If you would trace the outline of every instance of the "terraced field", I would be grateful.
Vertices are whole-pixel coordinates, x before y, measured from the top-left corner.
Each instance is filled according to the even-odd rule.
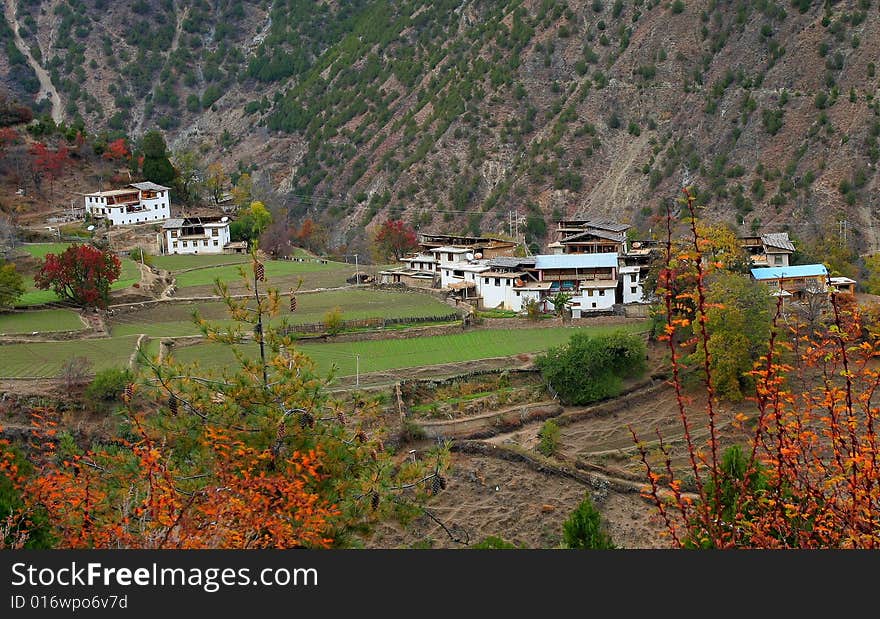
[[[23,312],[12,312],[0,314],[0,334],[19,334],[36,332],[69,331],[85,329],[85,325],[76,312],[69,310],[55,309]]]
[[[328,311],[337,306],[342,309],[344,319],[429,317],[447,315],[453,312],[453,308],[430,296],[414,293],[354,289],[341,291],[331,291],[297,295],[298,305],[295,313],[288,312],[285,300],[282,314],[276,322],[285,317],[289,324],[320,323]],[[193,319],[193,312],[197,309],[202,317],[220,325],[233,324],[228,318],[227,307],[221,302],[203,302],[196,304],[165,304],[140,311],[114,317],[111,323],[113,335],[124,335],[144,333],[154,337],[172,337],[199,334]]]
[[[74,340],[59,342],[42,342],[23,344],[12,344],[0,346],[0,374],[4,377],[56,377],[66,361],[75,356],[85,357],[92,362],[94,370],[126,366],[137,342],[138,336],[125,336],[105,339]]]
[[[481,329],[450,335],[337,343],[301,343],[300,348],[316,362],[321,371],[328,371],[335,366],[338,376],[352,376],[358,371],[362,373],[459,362],[542,351],[567,341],[574,332],[586,332],[592,334],[606,333],[621,329],[632,331],[644,331],[645,323],[632,323],[625,325],[589,327],[563,327],[508,329]],[[202,368],[216,370],[234,366],[235,360],[232,351],[225,345],[206,343],[182,348],[175,352],[176,360],[187,363],[197,361]],[[255,357],[257,353],[256,344],[243,347],[246,353]]]

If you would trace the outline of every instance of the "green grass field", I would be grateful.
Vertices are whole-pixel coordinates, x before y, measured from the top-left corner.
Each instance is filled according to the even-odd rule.
[[[20,307],[53,302],[60,301],[60,299],[52,290],[43,290],[37,289],[32,276],[25,276],[26,291],[17,301],[16,306]],[[111,285],[111,290],[120,290],[128,287],[140,280],[140,272],[136,263],[129,259],[122,259],[120,278]],[[57,250],[47,250],[42,257],[47,253],[55,253]]]
[[[338,305],[343,311],[343,319],[354,319],[388,317],[398,318],[443,316],[453,313],[453,308],[432,297],[422,294],[353,289],[342,291],[332,291],[297,295],[298,305],[296,312],[289,313],[287,299],[282,299],[282,312],[278,319],[285,318],[289,324],[318,323],[323,321],[325,314]],[[199,330],[192,320],[192,312],[197,308],[203,318],[220,325],[234,324],[228,317],[227,307],[221,302],[207,302],[195,304],[165,304],[137,312],[121,315],[111,322],[113,336],[145,333],[153,337],[170,337],[199,334]]]
[[[92,362],[94,371],[114,367],[123,367],[127,365],[137,340],[137,335],[104,339],[74,340],[70,341],[4,345],[0,346],[0,377],[56,377],[67,360],[76,356],[84,356]]]
[[[361,373],[475,360],[493,357],[508,356],[528,352],[538,352],[566,342],[574,332],[585,332],[591,334],[609,333],[620,329],[633,332],[645,330],[647,323],[635,323],[626,325],[587,327],[558,327],[499,330],[477,330],[459,334],[392,340],[383,340],[342,343],[302,343],[299,348],[314,360],[324,373],[335,365],[339,376],[354,376],[356,369],[356,355],[360,355],[359,368]],[[176,359],[183,363],[198,362],[202,368],[219,371],[236,364],[231,349],[221,344],[207,343],[181,348],[175,352]],[[248,354],[257,355],[256,344],[245,346]]]
[[[250,262],[250,256],[243,254],[217,254],[215,255],[174,255],[154,256],[152,259],[153,265],[160,269],[176,272],[183,270],[206,267],[223,264],[240,263]]]
[[[302,278],[302,290],[311,290],[321,288],[333,288],[347,285],[345,280],[356,271],[354,265],[331,262],[324,264],[314,262],[268,261],[266,265],[267,286],[276,288],[283,292],[296,287]],[[238,270],[243,267],[248,276],[252,278],[252,269],[248,264],[203,269],[181,273],[176,278],[178,291],[177,296],[207,296],[216,294],[213,280],[218,277],[228,285],[230,292],[237,294],[245,292],[245,287]]]
[[[37,332],[64,331],[80,330],[85,329],[85,325],[75,312],[67,310],[42,310],[30,312],[16,312],[0,314],[0,334],[17,334]]]
[[[42,259],[49,253],[61,253],[67,249],[72,243],[63,242],[61,243],[47,243],[27,244],[20,246],[20,248],[35,258]]]

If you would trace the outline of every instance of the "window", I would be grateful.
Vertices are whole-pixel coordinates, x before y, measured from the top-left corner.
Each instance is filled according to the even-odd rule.
[[[213,228],[212,231],[212,236],[218,236],[219,232],[220,231],[216,228]]]
[[[484,284],[488,284],[487,285],[490,283],[490,279],[488,278],[484,278]]]
[[[600,289],[599,292],[599,296],[605,296],[605,291],[604,289]]]
[[[783,263],[783,257],[780,255],[775,255],[774,258],[774,264],[778,265],[782,265]]]
[[[172,246],[173,248],[177,248],[178,247],[178,243],[176,240],[172,242]]]
[[[500,280],[500,278],[495,278],[494,283],[495,286],[499,286],[501,285]]]
[[[184,247],[188,247],[188,241],[184,241],[182,242],[183,246]]]
[[[451,253],[447,253],[447,261],[452,262],[453,260],[453,254]]]
[[[594,302],[591,304],[592,308],[596,308],[597,306],[596,302]]]
[[[630,276],[631,278],[630,282],[635,283],[636,281],[636,276],[637,275],[633,274]]]
[[[631,293],[633,294],[637,294],[637,287],[633,286],[635,287],[631,287]]]
[[[588,296],[592,297],[593,295],[593,291],[594,290],[590,289],[588,291]]]
[[[213,244],[215,247],[218,246],[218,240],[214,239],[216,240],[213,240]]]

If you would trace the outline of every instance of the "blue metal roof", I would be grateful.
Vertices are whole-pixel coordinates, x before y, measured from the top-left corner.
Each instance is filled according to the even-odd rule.
[[[550,269],[569,269],[574,268],[583,269],[587,268],[618,267],[618,253],[597,253],[589,254],[585,253],[571,254],[565,254],[535,255],[535,268],[539,270]]]
[[[796,265],[775,267],[757,268],[751,269],[751,273],[754,278],[759,281],[766,280],[818,276],[827,276],[828,272],[826,268],[823,264],[811,264],[807,265]]]

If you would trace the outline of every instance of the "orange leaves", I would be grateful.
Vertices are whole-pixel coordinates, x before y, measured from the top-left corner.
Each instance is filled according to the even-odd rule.
[[[321,471],[321,450],[296,451],[284,458],[278,458],[268,450],[249,446],[226,430],[205,425],[201,442],[212,456],[206,471],[198,475],[185,475],[174,463],[166,446],[151,441],[137,419],[133,421],[142,438],[122,452],[100,449],[57,462],[50,450],[35,474],[25,478],[20,476],[8,450],[0,450],[0,473],[15,482],[25,503],[22,515],[39,509],[45,514],[60,548],[268,548],[327,547],[332,544],[331,523],[341,512],[317,492],[317,485],[327,477]]]

